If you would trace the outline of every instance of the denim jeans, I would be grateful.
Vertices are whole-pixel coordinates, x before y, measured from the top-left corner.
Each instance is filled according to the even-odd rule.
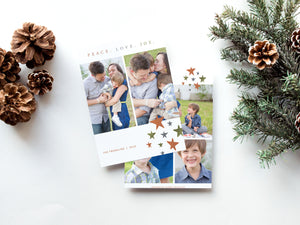
[[[197,132],[193,129],[189,127],[184,124],[182,124],[183,134],[199,134],[203,133],[208,132],[208,131],[207,127],[203,126],[201,126],[201,127],[197,129]]]
[[[109,118],[106,122],[102,121],[102,124],[92,124],[93,131],[94,135],[96,134],[103,133],[111,131],[110,125],[110,121]]]
[[[150,115],[145,115],[147,116],[142,116],[138,118],[137,119],[137,124],[139,125],[148,124]]]

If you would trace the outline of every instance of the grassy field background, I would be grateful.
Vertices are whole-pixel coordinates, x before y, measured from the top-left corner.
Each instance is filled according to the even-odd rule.
[[[180,102],[181,106],[182,114],[181,119],[180,117],[182,123],[186,122],[185,121],[185,117],[187,114],[188,105],[191,103],[197,103],[200,107],[200,109],[198,113],[200,115],[201,119],[201,125],[205,126],[208,128],[208,132],[209,134],[213,134],[213,102],[201,101],[197,101],[181,100],[177,100]]]
[[[160,48],[152,50],[146,51],[153,56],[154,60],[155,60],[157,53],[162,52],[166,52],[166,48]],[[130,60],[132,57],[133,56],[138,53],[142,53],[144,52],[138,52],[136,53],[135,53],[128,55],[124,56],[125,65],[126,67],[130,67]]]

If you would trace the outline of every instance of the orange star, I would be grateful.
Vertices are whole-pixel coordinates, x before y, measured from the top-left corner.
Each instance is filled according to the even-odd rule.
[[[151,148],[151,144],[153,144],[148,142],[146,145],[148,145],[148,148]]]
[[[194,83],[195,88],[198,89],[199,89],[200,85],[198,83]]]
[[[190,74],[194,75],[194,72],[195,68],[190,67],[192,68],[186,70],[189,72],[189,75],[192,75]]]
[[[180,142],[174,142],[174,140],[172,137],[172,141],[167,141],[170,146],[170,149],[174,148],[172,149],[176,150],[176,147],[175,146]]]
[[[184,82],[182,82],[182,85],[184,85]]]
[[[158,115],[155,120],[151,121],[150,122],[156,125],[156,131],[160,125],[163,129],[164,127],[162,124],[162,120],[165,118],[163,117],[158,118]]]

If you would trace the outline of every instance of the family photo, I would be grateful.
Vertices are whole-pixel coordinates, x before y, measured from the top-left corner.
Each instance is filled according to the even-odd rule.
[[[169,119],[173,118],[177,118],[181,117],[180,104],[176,99],[168,57],[165,47],[164,48],[156,49],[124,56],[126,71],[129,81],[130,91],[133,102],[135,118],[136,116],[137,125],[142,125],[147,124],[157,118]],[[173,183],[173,153],[167,154],[139,160],[132,162],[125,163],[125,183]]]
[[[212,183],[213,145],[212,140],[199,139],[193,138],[186,138],[185,143],[186,149],[182,151],[176,153],[172,153],[174,160],[174,171],[172,171],[172,176],[170,176],[168,183],[178,184],[183,183],[195,184],[208,183]],[[124,180],[125,183],[133,183],[150,184],[165,183],[167,182],[162,182],[160,178],[159,169],[150,162],[150,158],[144,158],[144,159],[132,161],[132,162],[125,163]]]
[[[212,139],[213,133],[213,85],[207,84],[201,84],[197,89],[193,86],[185,85],[175,85],[175,91],[176,99],[180,102],[181,108],[182,113],[180,118],[181,120],[183,132],[185,138],[197,138]]]
[[[128,90],[128,85],[122,58],[118,56],[118,58],[95,61],[80,65],[84,88],[94,135],[135,126],[135,122],[133,114],[133,109],[131,99]]]
[[[212,149],[212,140],[196,139],[185,139],[186,150],[174,153],[175,163],[175,176],[174,183],[212,183],[212,154],[213,156]]]

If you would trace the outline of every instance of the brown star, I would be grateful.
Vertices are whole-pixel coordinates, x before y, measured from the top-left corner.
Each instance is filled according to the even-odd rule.
[[[175,146],[180,142],[174,142],[174,140],[172,137],[172,141],[167,141],[170,146],[170,149],[174,148],[172,149],[176,150],[176,147]]]
[[[194,83],[195,88],[198,89],[199,89],[200,85],[198,83]]]
[[[148,148],[151,148],[151,144],[153,144],[148,142],[146,145],[148,145]]]
[[[194,75],[194,72],[195,68],[190,67],[192,68],[186,70],[189,72],[189,75],[192,75],[190,74]]]
[[[164,127],[162,123],[162,119],[163,121],[164,117],[159,117],[161,118],[156,117],[156,119],[152,121],[149,121],[152,123],[156,125],[156,131],[160,125],[163,129]]]

